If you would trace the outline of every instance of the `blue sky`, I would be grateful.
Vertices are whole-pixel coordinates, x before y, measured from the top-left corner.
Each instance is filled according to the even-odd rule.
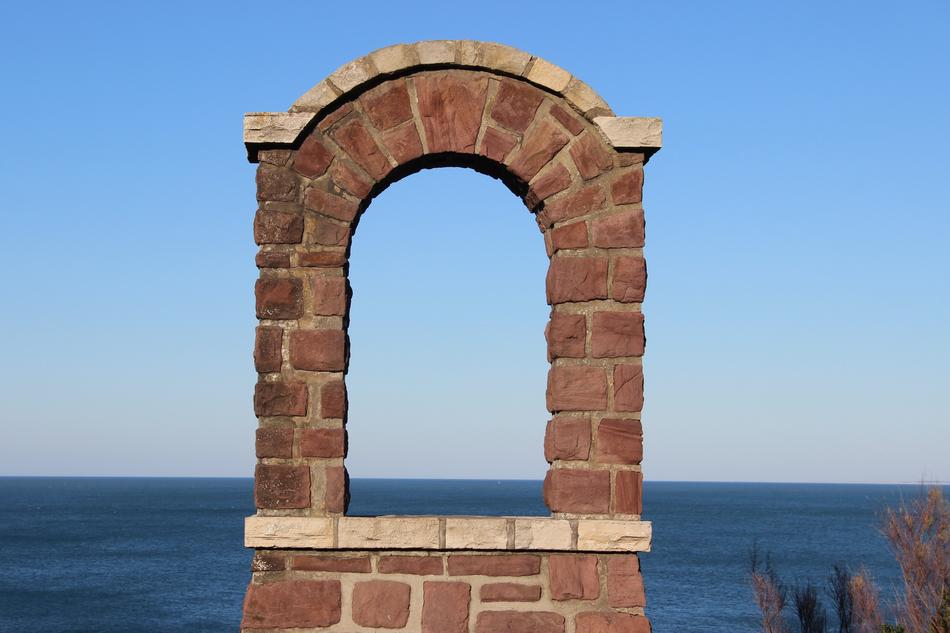
[[[645,437],[647,479],[767,481],[950,481],[950,369],[950,238],[949,5],[945,2],[639,3],[611,3],[203,3],[7,3],[0,11],[3,226],[0,241],[5,299],[0,318],[6,337],[0,369],[0,474],[250,475],[253,465],[252,389],[254,167],[246,163],[240,135],[242,112],[285,110],[301,93],[345,62],[384,45],[426,39],[480,39],[511,44],[563,66],[593,86],[620,115],[664,117],[666,147],[648,164],[645,197],[648,264]],[[373,202],[354,239],[349,471],[354,476],[542,477],[544,410],[544,255],[540,236],[525,208],[501,184],[471,171],[429,171],[398,182]]]

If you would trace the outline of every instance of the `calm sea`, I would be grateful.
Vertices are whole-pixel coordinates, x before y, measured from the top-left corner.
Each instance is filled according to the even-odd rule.
[[[249,575],[250,554],[242,547],[242,518],[254,511],[249,479],[139,478],[0,478],[0,631],[23,633],[161,633],[236,632],[239,624],[241,603]],[[894,587],[898,572],[877,529],[884,506],[921,493],[917,486],[692,483],[647,482],[645,517],[654,522],[654,552],[641,556],[648,592],[648,611],[657,632],[693,633],[755,631],[755,615],[746,578],[747,553],[754,540],[771,553],[787,582],[812,578],[823,582],[834,562],[868,566],[883,587]],[[539,482],[505,481],[385,480],[353,480],[351,514],[423,514],[544,515]]]

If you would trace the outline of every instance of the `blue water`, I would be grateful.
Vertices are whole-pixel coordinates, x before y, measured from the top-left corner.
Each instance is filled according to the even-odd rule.
[[[0,478],[0,632],[35,633],[194,633],[238,630],[243,593],[249,578],[250,555],[242,546],[242,518],[253,512],[250,479]],[[648,612],[658,633],[691,633],[755,631],[755,614],[745,576],[748,551],[754,540],[769,550],[786,580],[823,579],[836,561],[867,566],[885,588],[897,584],[897,571],[877,528],[883,507],[920,493],[918,486],[689,483],[647,482],[645,493],[645,517],[654,522],[654,551],[641,557],[648,594]],[[387,480],[353,480],[350,514],[428,514],[545,515],[538,482]]]

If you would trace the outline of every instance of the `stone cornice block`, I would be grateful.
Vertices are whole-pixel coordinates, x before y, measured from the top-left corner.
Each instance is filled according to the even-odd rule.
[[[250,516],[245,519],[245,547],[268,548],[278,548],[297,547],[306,542],[308,548],[321,549],[334,547],[335,531],[332,518],[316,517],[274,517]]]
[[[256,112],[244,114],[244,142],[248,145],[268,144],[289,145],[294,143],[313,118],[313,113],[280,113]]]
[[[592,120],[600,129],[609,142],[618,150],[631,150],[640,151],[650,156],[662,147],[662,120],[658,118],[598,116]]]
[[[652,532],[652,526],[651,522],[635,521],[583,519],[577,522],[577,551],[606,552],[629,552],[650,551]]]

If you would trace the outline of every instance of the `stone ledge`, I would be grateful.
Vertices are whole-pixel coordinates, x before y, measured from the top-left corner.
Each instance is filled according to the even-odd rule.
[[[619,117],[597,116],[593,121],[598,127],[612,146],[619,150],[629,150],[643,152],[648,158],[662,147],[662,120],[658,118],[642,117]]]
[[[393,516],[371,517],[274,517],[250,516],[245,519],[245,546],[250,548],[391,550],[396,549],[421,550],[611,552],[639,552],[650,551],[652,532],[651,522],[607,519],[569,519],[534,517],[415,517]]]

